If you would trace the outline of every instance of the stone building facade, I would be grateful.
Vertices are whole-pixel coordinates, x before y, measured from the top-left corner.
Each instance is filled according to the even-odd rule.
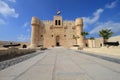
[[[85,44],[87,44],[89,48],[97,48],[104,47],[103,40],[103,38],[96,38],[93,40],[87,39]],[[111,37],[106,41],[111,42],[119,42],[119,45],[120,43],[120,35],[116,36],[113,36]],[[119,46],[117,47],[120,47],[120,45]]]
[[[58,16],[54,16],[52,21],[46,21],[48,20],[44,21],[40,20],[36,17],[32,17],[31,24],[32,29],[31,34],[31,40],[30,47],[33,48],[39,47],[42,46],[46,48],[49,48],[55,46],[62,46],[66,48],[69,48],[76,44],[80,46],[81,47],[83,47],[84,46],[83,41],[83,35],[82,37],[81,33],[83,30],[83,20],[82,18],[78,18],[74,20],[76,21],[63,21],[62,16],[56,15]],[[73,39],[73,35],[78,36],[80,37],[77,40]]]

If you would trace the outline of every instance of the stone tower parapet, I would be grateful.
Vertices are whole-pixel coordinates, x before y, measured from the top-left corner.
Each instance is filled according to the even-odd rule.
[[[43,24],[49,24],[47,25],[51,24],[49,25],[53,24],[53,21],[49,20],[43,20],[43,22],[42,20]]]
[[[53,21],[49,20],[42,20],[43,23],[53,23]]]
[[[31,48],[33,48],[37,47],[38,42],[39,40],[38,41],[39,37],[38,39],[39,31],[40,22],[39,19],[36,17],[32,17],[31,24],[32,29],[31,34]]]
[[[68,26],[72,27],[75,26],[75,21],[70,21],[67,20],[63,21],[63,26]]]
[[[75,21],[76,33],[77,37],[78,35],[79,37],[77,40],[77,44],[81,46],[79,47],[82,47],[83,49],[84,45],[84,40],[82,34],[81,36],[81,32],[83,32],[83,19],[81,18],[77,18]]]

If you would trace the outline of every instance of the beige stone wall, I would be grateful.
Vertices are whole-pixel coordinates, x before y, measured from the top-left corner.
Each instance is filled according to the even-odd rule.
[[[86,43],[87,43],[89,48],[94,48],[95,46],[95,41],[96,40],[92,40],[88,39]],[[96,45],[100,45],[98,44],[96,44]]]
[[[103,47],[103,39],[101,38],[96,38],[93,42],[93,47],[100,48],[98,47]],[[120,44],[120,36],[114,36],[110,38],[109,37],[108,42],[114,42],[118,41],[119,43]],[[92,47],[92,40],[88,40],[88,43],[89,47]],[[119,48],[120,46],[119,44]]]
[[[77,18],[75,22],[76,31],[76,35],[80,37],[77,39],[77,43],[79,46],[83,48],[84,46],[84,40],[82,34],[81,36],[81,32],[83,32],[83,20],[81,18]]]
[[[38,45],[37,46],[39,39],[39,29],[40,23],[38,18],[36,17],[32,17],[31,24],[32,28],[31,31],[32,29],[31,34],[31,47],[37,47]]]
[[[75,36],[75,30],[72,29],[72,27],[74,23],[73,22],[65,21],[64,23],[63,21],[63,26],[61,27],[62,26],[58,27],[54,26],[56,27],[52,26],[55,28],[51,29],[49,28],[53,25],[51,21],[50,23],[48,22],[44,22],[42,23],[46,23],[45,26],[46,33],[44,35],[44,47],[49,47],[56,46],[56,36],[59,36],[60,40],[61,41],[59,41],[61,46],[68,47],[72,46],[75,42],[76,41],[72,38],[73,36],[74,34]]]
[[[96,38],[95,41],[95,45],[94,46],[98,48],[98,47],[102,47],[103,45],[103,39],[101,38]]]
[[[40,45],[43,45],[43,47],[49,48],[53,46],[56,46],[56,42],[59,42],[61,46],[69,48],[73,46],[75,44],[75,40],[73,39],[73,35],[79,35],[80,37],[81,38],[77,40],[79,46],[80,44],[80,47],[82,43],[83,44],[81,40],[83,39],[80,34],[82,32],[83,28],[83,24],[82,19],[78,18],[80,19],[77,19],[76,23],[78,24],[76,25],[75,26],[75,21],[63,21],[61,16],[54,16],[54,17],[53,21],[42,21],[35,19],[36,20],[32,19],[33,22],[31,22],[32,26],[32,32],[31,41],[31,45],[37,45],[33,47],[36,47]],[[39,21],[40,21],[38,28],[39,28],[39,32],[36,31],[38,30],[34,30],[38,27],[36,26],[38,25],[33,25],[34,22],[36,24],[38,20]],[[58,20],[60,20],[60,25],[55,25],[55,21]],[[57,35],[59,37],[59,41],[56,40]],[[35,28],[35,29],[33,28],[34,26]],[[35,34],[39,33],[38,34],[38,35]],[[38,44],[37,42],[38,40]]]
[[[24,47],[23,46],[23,45],[27,45],[27,48],[30,48],[30,42],[20,42],[21,46],[20,44],[20,48]],[[19,42],[18,41],[18,43],[19,43]]]

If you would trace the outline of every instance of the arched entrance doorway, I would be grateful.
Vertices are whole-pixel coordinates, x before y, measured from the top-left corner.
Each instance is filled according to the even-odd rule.
[[[56,46],[60,46],[60,36],[56,36]]]
[[[23,48],[27,48],[27,45],[25,44],[21,47]]]

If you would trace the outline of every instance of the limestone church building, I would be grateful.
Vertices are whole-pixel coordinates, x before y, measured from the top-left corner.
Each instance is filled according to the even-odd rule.
[[[32,17],[31,24],[32,29],[31,34],[31,40],[30,47],[33,48],[39,47],[42,46],[46,48],[48,48],[56,46],[62,46],[66,48],[69,48],[76,44],[80,46],[81,47],[83,47],[83,35],[82,37],[81,33],[83,30],[83,20],[82,18],[78,18],[73,21],[63,21],[62,16],[57,15],[53,17],[53,20],[49,21],[51,20],[45,20],[47,21],[40,20],[36,17]],[[78,36],[79,38],[77,40],[73,39],[73,36]]]

